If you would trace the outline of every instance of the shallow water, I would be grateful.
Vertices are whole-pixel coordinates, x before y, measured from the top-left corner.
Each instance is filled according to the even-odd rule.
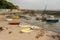
[[[36,20],[36,18],[37,17],[33,16],[32,15],[31,20],[27,20],[22,18],[21,20],[23,20],[23,21],[33,25],[37,25],[37,26],[45,28],[51,30],[55,32],[60,33],[60,21],[57,23],[50,24],[45,22],[39,21],[41,20]],[[27,15],[26,14],[26,16],[27,16]],[[60,19],[60,18],[59,17],[59,19]]]

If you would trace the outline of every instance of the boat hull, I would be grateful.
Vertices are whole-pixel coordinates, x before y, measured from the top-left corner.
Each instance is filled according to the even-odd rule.
[[[9,22],[10,25],[19,25],[21,23],[19,22]]]
[[[50,22],[55,23],[60,21],[58,20],[46,20],[46,22]]]

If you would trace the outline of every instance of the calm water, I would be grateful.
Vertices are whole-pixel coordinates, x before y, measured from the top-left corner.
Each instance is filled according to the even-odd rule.
[[[23,20],[23,21],[33,25],[37,25],[37,26],[45,28],[51,30],[55,32],[60,33],[60,21],[57,23],[49,24],[45,22],[41,22],[40,20],[36,20],[36,18],[37,17],[33,16],[32,15],[31,20],[27,20],[22,18],[21,20]],[[26,16],[27,16],[27,15],[26,14]]]

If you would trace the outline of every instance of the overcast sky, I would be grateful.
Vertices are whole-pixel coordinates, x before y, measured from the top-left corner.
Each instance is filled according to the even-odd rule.
[[[60,10],[60,0],[7,0],[9,1],[16,5],[17,5],[22,9],[31,9],[40,10],[45,8],[45,5],[47,5],[47,9],[50,10]]]

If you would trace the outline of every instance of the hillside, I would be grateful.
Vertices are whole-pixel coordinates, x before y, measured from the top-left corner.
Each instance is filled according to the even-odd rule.
[[[0,9],[16,9],[16,6],[10,2],[9,2],[6,0],[0,0]]]

